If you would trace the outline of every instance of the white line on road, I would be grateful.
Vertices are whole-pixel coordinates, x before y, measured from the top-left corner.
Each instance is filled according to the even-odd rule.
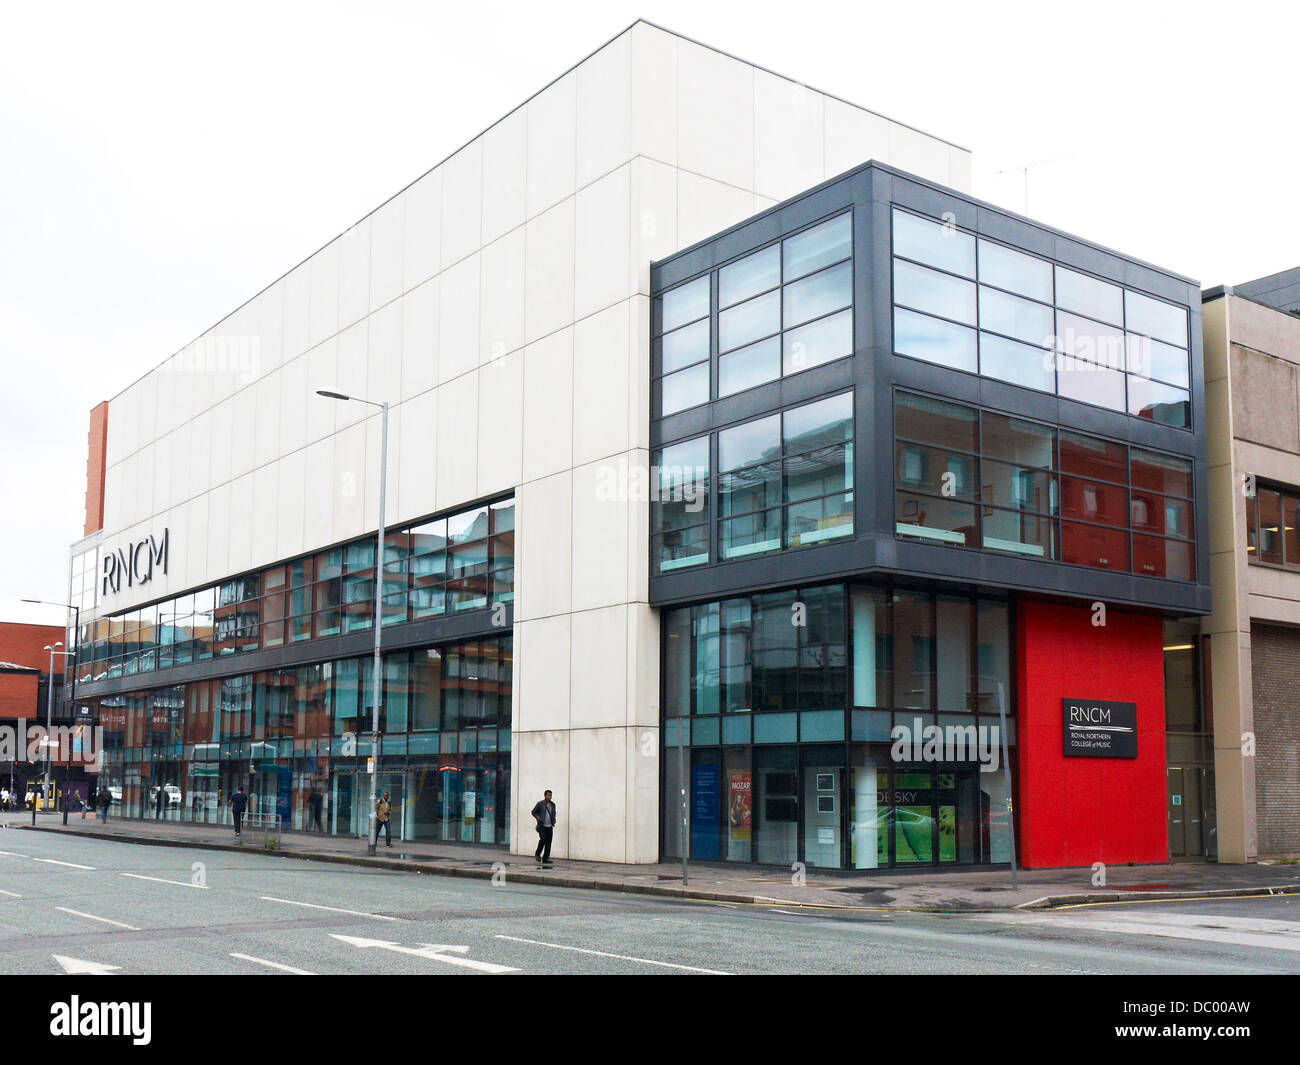
[[[503,940],[564,950],[614,959],[711,975],[733,975],[725,971],[713,970],[684,965],[610,953],[594,950],[521,938],[498,934],[494,938]]]
[[[446,945],[424,944],[417,948],[409,948],[389,941],[375,940],[341,935],[330,933],[331,937],[359,948],[378,948],[428,959],[487,973],[496,974],[519,972],[517,968],[491,963],[478,961],[460,956],[466,954],[469,948],[465,945]]]
[[[267,901],[272,901],[309,908],[387,921],[396,921],[400,918],[391,916],[327,906],[268,896],[261,896],[260,898]]]
[[[62,866],[84,870],[93,871],[96,867],[52,859],[44,858],[32,858],[33,861],[49,864],[53,864]]]
[[[15,852],[4,851],[0,850],[0,855],[5,856],[10,856],[26,858],[30,856],[28,855]]]
[[[143,875],[142,874],[122,873],[122,876],[136,879],[171,884],[177,886],[189,887],[207,890],[208,886],[204,884],[197,884],[190,882],[173,880]]]
[[[317,975],[312,972],[272,961],[240,953],[232,952],[231,957],[257,964],[288,973],[299,975]]]
[[[1,889],[0,890],[0,895],[16,898],[23,898],[20,894]]]
[[[80,917],[116,926],[128,930],[136,931],[141,930],[134,926],[110,919],[59,906],[54,909]]]
[[[52,956],[64,970],[66,974],[97,975],[105,975],[114,971],[119,971],[121,967],[104,963],[72,958],[55,954]]]

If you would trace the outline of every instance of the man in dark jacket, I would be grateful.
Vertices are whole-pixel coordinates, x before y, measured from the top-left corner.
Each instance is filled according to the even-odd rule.
[[[531,812],[535,819],[540,841],[534,854],[537,864],[547,868],[551,866],[550,855],[554,829],[557,815],[555,805],[552,800],[552,792],[548,789],[544,794],[544,799],[536,804]]]
[[[243,814],[246,809],[248,800],[241,786],[237,786],[235,793],[231,796],[229,803],[234,819],[235,836],[238,841],[241,836]]]
[[[107,823],[108,815],[113,799],[111,792],[106,785],[101,785],[98,794],[98,800],[101,811],[101,819],[103,823]]]

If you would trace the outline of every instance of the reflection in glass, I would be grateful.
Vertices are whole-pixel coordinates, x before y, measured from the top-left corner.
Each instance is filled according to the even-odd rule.
[[[1188,342],[1187,311],[1183,308],[1169,304],[1130,290],[1125,290],[1126,328],[1156,339],[1185,348]]]
[[[727,396],[776,379],[781,376],[781,343],[778,337],[771,337],[758,343],[721,356],[718,361],[719,371],[719,396]]]
[[[1048,303],[1053,300],[1052,263],[1027,254],[981,238],[978,242],[979,262],[979,280],[983,283],[994,285]]]
[[[1056,302],[1059,307],[1103,321],[1122,326],[1124,307],[1123,290],[1118,286],[1084,274],[1073,271],[1057,265],[1055,269],[1056,279]]]
[[[1055,391],[1055,361],[1051,351],[1027,345],[992,334],[981,332],[979,341],[980,351],[980,374],[1039,391],[1051,392]]]
[[[852,263],[847,262],[807,277],[785,288],[783,294],[783,326],[787,328],[824,315],[849,305],[852,300]]]
[[[724,308],[772,288],[780,283],[781,250],[779,245],[772,245],[719,270],[719,305]]]
[[[694,281],[665,292],[662,297],[662,329],[666,332],[707,315],[709,311],[709,278],[707,275]]]
[[[662,342],[662,372],[666,374],[709,358],[709,319],[703,319],[699,322],[665,335]]]
[[[976,334],[974,330],[900,308],[894,310],[894,349],[897,354],[905,355],[957,369],[974,373],[977,365]]]
[[[719,316],[719,351],[728,351],[774,333],[780,329],[780,307],[781,295],[779,291],[774,291],[766,295],[755,298],[721,312]]]
[[[662,396],[662,413],[666,415],[707,402],[709,389],[709,366],[706,362],[664,377],[661,382]]]
[[[975,278],[975,238],[955,228],[894,208],[893,213],[893,254],[925,263],[968,278]]]
[[[783,337],[783,372],[787,376],[826,362],[852,354],[853,346],[852,332],[853,328],[852,313],[850,309],[786,332]]]
[[[851,252],[851,215],[846,213],[785,240],[783,245],[784,279],[787,283],[823,267],[848,257]]]
[[[901,260],[895,259],[894,264],[894,303],[973,325],[976,320],[976,286],[970,282]]]

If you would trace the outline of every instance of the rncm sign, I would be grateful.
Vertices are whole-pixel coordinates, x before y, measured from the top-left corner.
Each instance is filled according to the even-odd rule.
[[[164,529],[159,539],[153,535],[113,552],[104,552],[101,595],[106,596],[120,592],[124,579],[127,587],[146,584],[153,578],[156,567],[166,576],[168,564],[169,529]]]

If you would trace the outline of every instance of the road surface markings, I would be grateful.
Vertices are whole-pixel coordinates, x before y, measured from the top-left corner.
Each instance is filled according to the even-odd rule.
[[[293,967],[280,963],[240,953],[232,952],[230,956],[242,960],[261,965],[287,973],[299,975],[317,975],[309,971]]]
[[[126,877],[142,880],[165,883],[177,886],[189,887],[207,890],[208,886],[204,884],[200,884],[184,881],[177,881],[163,878],[148,876],[140,874],[123,873],[119,875]]]
[[[1055,917],[1016,918],[1009,915],[991,915],[984,919],[1012,923],[1028,922],[1058,928],[1074,928],[1114,934],[1149,936],[1300,952],[1300,924],[1290,921],[1197,914],[1157,914],[1146,911],[1138,914],[1110,914],[1103,918],[1066,915]]]
[[[114,971],[121,970],[119,966],[78,959],[54,954],[52,956],[64,970],[66,974],[79,975],[105,975]]]
[[[330,933],[331,937],[359,948],[379,948],[492,974],[519,972],[517,968],[479,961],[459,956],[468,952],[468,946],[458,946],[423,944],[418,948],[405,947],[392,942],[354,937]]]
[[[8,897],[17,898],[22,898],[23,896],[17,893],[1,889],[0,890],[0,894]]]
[[[84,870],[93,871],[96,867],[46,858],[33,858],[32,860],[38,862],[57,865]]]
[[[60,906],[54,909],[76,916],[112,925],[126,930],[139,931],[140,929],[125,923]]]
[[[266,901],[271,901],[320,910],[388,921],[396,921],[400,918],[391,916],[334,907],[268,896],[259,897]]]
[[[4,851],[0,850],[0,855],[27,858],[30,856],[28,855],[15,852]]]
[[[496,939],[534,945],[643,964],[711,975],[733,975],[727,972],[623,955],[559,944],[545,942],[498,934]]]

